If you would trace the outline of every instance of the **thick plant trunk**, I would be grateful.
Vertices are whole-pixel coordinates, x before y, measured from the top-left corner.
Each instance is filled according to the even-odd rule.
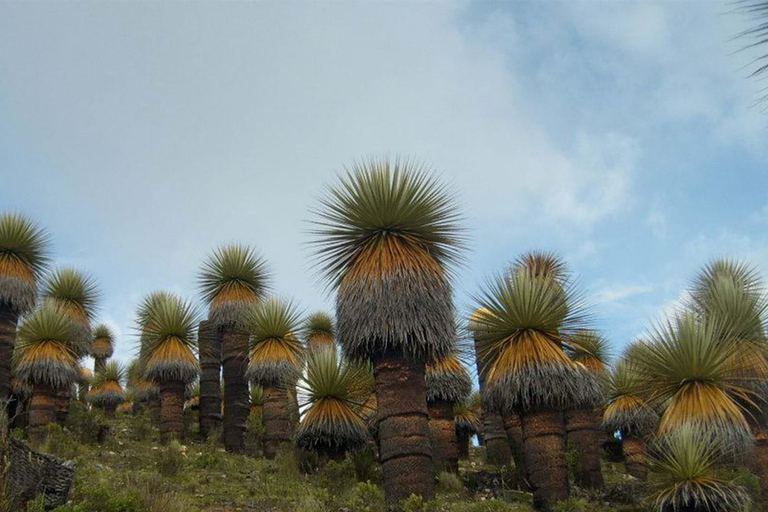
[[[116,415],[116,410],[117,406],[113,404],[111,404],[104,407],[105,415],[108,418],[114,418]]]
[[[106,366],[106,358],[98,357],[100,358],[94,358],[94,375],[103,372]]]
[[[285,389],[280,387],[269,386],[264,388],[264,401],[262,409],[262,415],[264,427],[264,456],[269,459],[274,459],[280,448],[290,443],[292,434],[288,397]]]
[[[459,449],[455,426],[453,411],[453,404],[444,400],[440,400],[433,402],[427,402],[432,453],[433,466],[437,471],[458,472],[458,467]]]
[[[491,410],[486,400],[482,398],[481,407],[481,412],[483,424],[479,437],[482,445],[486,448],[485,452],[486,462],[491,465],[500,466],[508,465],[511,458],[511,450],[503,426],[503,419],[499,412]],[[482,395],[484,387],[486,369],[480,359],[477,349],[477,342],[474,343],[479,387]]]
[[[295,432],[299,424],[300,418],[300,410],[299,408],[297,392],[295,384],[288,386],[286,391],[289,409],[289,416],[291,424],[291,432]]]
[[[599,416],[594,407],[587,407],[566,412],[566,421],[567,443],[570,449],[576,451],[576,463],[574,469],[574,480],[576,485],[586,488],[599,488],[603,486],[604,482],[601,470],[600,458],[602,449],[601,444],[603,433]]]
[[[377,411],[380,448],[379,452],[382,469],[382,480],[387,506],[396,506],[412,494],[431,500],[434,496],[434,478],[431,467],[432,463],[426,396],[425,363],[407,360],[401,352],[389,351],[374,357],[374,375],[378,407]]]
[[[199,345],[201,370],[200,385],[199,418],[199,424],[200,438],[204,440],[208,438],[210,432],[221,424],[221,398],[220,394],[221,358],[221,342],[220,331],[209,321],[202,321],[199,326]]]
[[[183,382],[179,381],[164,381],[159,383],[160,389],[160,441],[164,444],[171,440],[180,438],[183,425],[183,413],[184,395],[185,387]]]
[[[15,344],[18,317],[8,305],[2,303],[0,306],[0,401],[5,402],[10,396],[10,378],[12,357]]]
[[[648,471],[646,463],[647,455],[646,443],[642,438],[631,436],[626,436],[622,441],[622,449],[624,457],[626,470],[629,475],[642,480],[646,480]]]
[[[154,426],[160,429],[161,417],[161,400],[158,398],[153,398],[148,401],[148,407],[150,411],[150,419]]]
[[[551,409],[533,409],[520,414],[524,446],[524,453],[527,477],[533,493],[533,500],[535,508],[545,511],[553,510],[557,502],[568,498],[570,493],[565,445],[565,423],[562,411]]]
[[[28,429],[30,442],[34,445],[42,444],[45,440],[46,436],[46,426],[55,421],[56,406],[53,391],[49,388],[37,385],[33,387],[32,395],[29,407],[29,425]]]
[[[763,429],[754,429],[755,444],[752,455],[748,459],[748,465],[750,469],[758,478],[760,485],[762,501],[765,503],[764,509],[768,509],[768,432]]]
[[[54,394],[54,398],[56,406],[55,420],[60,426],[65,424],[68,413],[71,400],[71,388],[64,388],[57,390]]]
[[[511,412],[505,413],[502,417],[507,440],[515,466],[515,470],[519,483],[522,487],[526,487],[526,471],[522,424],[519,414]]]
[[[236,330],[226,326],[222,331],[222,357],[223,375],[225,386],[225,395],[223,425],[223,441],[228,452],[242,453],[245,448],[245,432],[250,403],[248,384],[245,375],[248,363],[248,355],[247,351],[248,333]]]
[[[458,456],[459,460],[467,460],[469,457],[470,434],[468,430],[463,428],[461,429],[456,429],[456,435],[458,446]]]

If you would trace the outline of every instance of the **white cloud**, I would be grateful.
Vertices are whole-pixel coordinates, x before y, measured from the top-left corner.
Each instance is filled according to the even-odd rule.
[[[652,285],[644,284],[630,284],[612,283],[603,285],[591,296],[595,303],[600,304],[618,302],[635,296],[650,293],[655,289]]]

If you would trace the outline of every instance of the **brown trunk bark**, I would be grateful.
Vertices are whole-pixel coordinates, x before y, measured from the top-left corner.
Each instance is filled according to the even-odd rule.
[[[289,417],[291,424],[291,432],[295,432],[300,420],[300,413],[298,401],[297,391],[295,385],[290,385],[287,390],[287,396],[289,411]]]
[[[760,485],[760,495],[764,504],[762,510],[768,510],[768,432],[763,429],[754,429],[755,443],[752,456],[748,458],[748,465],[750,469],[758,478]]]
[[[106,358],[102,358],[101,357],[97,358],[94,358],[94,374],[100,373],[103,372],[106,366]]]
[[[459,460],[467,460],[469,457],[469,449],[470,441],[471,437],[468,430],[464,429],[456,429],[456,434],[458,446],[458,456]]]
[[[576,451],[576,463],[574,469],[574,480],[576,485],[585,488],[599,488],[603,486],[604,482],[601,470],[600,458],[601,454],[601,442],[603,435],[600,418],[594,407],[587,407],[566,412],[566,421],[567,443],[570,449]]]
[[[269,386],[264,388],[264,401],[262,411],[262,415],[264,426],[264,456],[269,459],[274,459],[280,448],[281,447],[290,443],[292,434],[290,416],[288,401],[288,396],[284,388]]]
[[[566,458],[565,443],[565,423],[562,411],[550,409],[534,409],[520,414],[522,428],[527,479],[532,489],[534,506],[539,510],[548,511],[553,510],[557,502],[568,498],[570,492]]]
[[[46,438],[46,427],[55,420],[56,405],[54,399],[54,392],[49,388],[41,386],[34,386],[29,407],[29,436],[30,442],[34,445],[42,444]]]
[[[104,407],[105,415],[108,418],[114,418],[116,415],[116,410],[117,406],[112,404]]]
[[[430,438],[431,442],[433,467],[438,471],[444,471],[458,473],[458,465],[459,451],[453,412],[453,404],[443,400],[439,400],[434,402],[427,402],[427,406],[429,418]]]
[[[630,436],[626,436],[622,441],[622,449],[625,461],[625,467],[628,474],[636,478],[643,480],[647,479],[646,452],[646,443],[642,438]]]
[[[505,413],[502,417],[507,440],[515,466],[515,471],[520,485],[526,487],[526,471],[522,424],[518,413]]]
[[[15,344],[18,317],[7,304],[3,303],[0,306],[0,401],[4,403],[10,396],[10,378],[12,357]]]
[[[423,362],[409,361],[401,352],[389,351],[374,357],[374,374],[378,407],[377,412],[380,449],[380,460],[382,467],[382,480],[387,506],[396,506],[412,494],[431,500],[434,496],[434,478],[431,467],[432,460],[429,436],[429,423],[426,402],[425,366]]]
[[[213,430],[221,424],[221,398],[220,393],[221,363],[221,333],[210,321],[202,321],[199,326],[199,342],[201,373],[200,382],[199,425],[200,436],[204,441]]]
[[[183,424],[184,384],[180,381],[164,381],[160,383],[160,442],[164,444],[168,442],[172,439],[178,439],[181,435]]]
[[[68,414],[71,400],[71,388],[63,388],[54,392],[54,398],[56,406],[55,419],[56,423],[60,425],[64,425]]]
[[[485,454],[486,462],[491,465],[500,466],[508,465],[511,458],[511,449],[503,428],[503,422],[501,414],[496,411],[492,411],[488,405],[486,400],[482,399],[481,410],[483,425],[478,439],[482,438],[482,445],[486,447]],[[475,352],[479,386],[482,395],[484,387],[486,369],[482,363],[477,351],[477,344],[475,340]]]
[[[247,343],[249,338],[247,333],[227,327],[222,330],[222,351],[223,375],[225,386],[225,396],[223,426],[223,438],[226,450],[242,454],[244,447],[246,425],[249,409],[249,392],[248,385],[245,375],[248,363]]]
[[[158,428],[160,427],[161,419],[161,402],[159,398],[154,398],[148,401],[148,406],[150,413],[151,422]]]

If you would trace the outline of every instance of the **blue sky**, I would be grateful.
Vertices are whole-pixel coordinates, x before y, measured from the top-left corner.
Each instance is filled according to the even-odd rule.
[[[729,39],[748,24],[726,2],[692,2],[308,3],[0,2],[0,209],[23,211],[52,232],[56,265],[76,265],[97,277],[102,293],[100,318],[118,330],[117,357],[127,361],[136,347],[132,327],[134,306],[149,290],[168,289],[198,300],[194,276],[207,253],[218,244],[236,240],[256,246],[271,263],[277,294],[298,300],[308,311],[333,305],[317,282],[307,244],[309,209],[342,166],[361,156],[384,153],[414,155],[432,164],[458,193],[473,242],[455,287],[457,304],[465,311],[481,283],[527,249],[555,250],[564,256],[591,298],[597,326],[605,331],[618,351],[678,301],[688,279],[711,258],[727,255],[747,259],[768,273],[767,116],[751,106],[761,85],[743,78],[751,55]]]

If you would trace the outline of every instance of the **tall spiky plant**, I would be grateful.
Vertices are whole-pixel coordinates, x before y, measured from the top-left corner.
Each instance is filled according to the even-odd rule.
[[[100,370],[95,373],[88,399],[95,406],[104,409],[108,417],[113,417],[118,406],[125,402],[125,392],[123,385],[126,375],[126,368],[116,361],[110,361]]]
[[[373,379],[370,365],[349,362],[339,358],[331,346],[323,346],[310,351],[307,356],[306,375],[300,388],[304,393],[303,405],[305,412],[296,434],[295,439],[298,446],[304,449],[315,450],[325,457],[336,460],[342,460],[347,452],[365,444],[369,438],[365,419],[360,412],[373,389]]]
[[[270,275],[267,270],[265,261],[250,248],[242,245],[229,245],[215,249],[199,273],[199,283],[204,299],[209,305],[209,319],[221,333],[221,342],[223,377],[227,400],[224,406],[223,435],[226,450],[241,453],[245,448],[244,439],[248,410],[248,384],[245,375],[248,364],[248,337],[246,325],[250,309],[264,298],[269,288]]]
[[[161,401],[160,414],[160,436],[163,443],[181,436],[183,424],[183,411],[185,386],[199,376],[199,366],[195,353],[197,347],[196,328],[199,321],[197,313],[192,305],[178,297],[170,297],[156,302],[151,308],[144,328],[141,355],[145,378],[158,383]]]
[[[296,335],[301,325],[301,315],[295,304],[273,298],[260,305],[254,306],[249,314],[248,331],[250,335],[250,362],[245,375],[252,383],[264,387],[263,421],[265,430],[265,442],[264,453],[267,458],[274,458],[281,446],[290,442],[293,432],[287,392],[289,387],[294,387],[301,374],[304,351],[301,342]]]
[[[335,350],[336,346],[335,342],[336,334],[333,319],[327,312],[320,311],[312,314],[307,317],[304,323],[304,335],[306,340],[307,348],[311,350],[318,347],[329,347]]]
[[[735,483],[724,479],[720,475],[720,470],[727,461],[730,448],[728,440],[704,431],[699,427],[692,424],[687,424],[660,438],[651,453],[651,468],[658,478],[654,480],[656,490],[654,494],[654,510],[658,512],[741,512],[750,509],[750,500],[746,490]]]
[[[157,384],[145,378],[144,373],[145,373],[141,363],[141,358],[139,357],[132,360],[128,365],[126,373],[127,381],[127,386],[133,395],[133,414],[138,413],[142,407],[147,407],[151,409],[150,404],[155,401],[159,404],[160,393]],[[159,426],[159,406],[157,409],[157,418],[153,418]]]
[[[355,164],[322,199],[314,234],[319,263],[330,286],[337,291],[336,313],[339,342],[348,357],[372,359],[376,383],[383,483],[387,504],[394,505],[413,494],[429,499],[434,495],[426,402],[425,361],[448,354],[455,337],[454,310],[449,268],[459,260],[464,243],[463,232],[453,196],[425,167],[411,160],[372,158]]]
[[[455,430],[458,444],[459,460],[465,460],[469,458],[469,447],[471,437],[479,433],[482,427],[482,423],[481,416],[482,412],[481,405],[481,397],[479,391],[474,391],[464,400],[454,405],[453,410],[455,425]]]
[[[647,452],[646,439],[654,433],[658,424],[658,414],[646,401],[643,395],[645,384],[643,377],[635,367],[630,355],[632,351],[628,351],[614,366],[607,378],[607,390],[608,400],[603,415],[603,428],[610,433],[620,432],[625,466],[628,474],[636,478],[644,480],[647,475]]]
[[[482,325],[476,320],[488,311],[479,308],[472,313],[469,323],[469,330],[473,335],[473,340],[477,373],[481,396],[482,416],[482,427],[481,436],[478,436],[485,448],[485,458],[487,463],[500,467],[509,464],[510,460],[514,457],[516,469],[524,474],[524,468],[522,450],[522,433],[519,424],[519,416],[509,410],[506,415],[510,433],[516,434],[519,430],[519,435],[510,435],[505,430],[504,418],[499,410],[494,409],[484,393],[486,372],[488,365],[481,360],[478,343],[478,332]],[[517,427],[513,433],[510,429],[515,427],[511,422],[516,419]]]
[[[70,389],[79,377],[78,355],[79,331],[74,325],[69,315],[57,304],[49,302],[44,304],[24,319],[20,326],[14,358],[15,371],[18,377],[32,387],[32,395],[29,410],[29,434],[32,441],[38,443],[45,439],[45,427],[55,419],[56,405],[54,399],[55,394],[63,389]]]
[[[38,285],[49,263],[49,235],[34,222],[22,215],[5,213],[0,216],[0,402],[6,403],[10,394],[10,384],[11,364],[16,338],[16,333],[19,317],[34,308]]]
[[[512,272],[490,280],[476,299],[478,306],[486,309],[488,313],[478,316],[476,335],[480,359],[486,366],[485,393],[489,401],[505,412],[519,413],[521,419],[525,468],[537,508],[551,510],[557,502],[569,496],[569,483],[565,453],[565,428],[563,411],[595,403],[602,391],[599,380],[590,372],[570,359],[563,347],[575,345],[575,334],[582,330],[585,322],[583,302],[567,276],[543,274],[525,264],[527,257],[523,257]]]
[[[427,403],[433,464],[436,470],[458,473],[459,450],[455,427],[455,421],[453,412],[454,406],[467,398],[471,392],[472,384],[469,374],[457,355],[453,353],[426,364]]]
[[[78,380],[78,399],[81,403],[85,404],[87,400],[87,396],[89,392],[91,383],[93,379],[93,372],[87,367],[81,365],[79,369],[80,374]]]
[[[568,446],[577,453],[574,469],[574,480],[577,485],[587,488],[598,488],[603,486],[603,478],[600,459],[602,451],[602,442],[604,438],[602,427],[602,411],[604,396],[595,396],[596,400],[592,403],[586,403],[579,407],[566,411],[566,429]],[[607,376],[608,369],[609,343],[599,332],[592,330],[585,330],[576,333],[570,346],[568,352],[574,362],[593,374],[602,382]]]
[[[734,356],[742,346],[739,340],[729,335],[723,336],[723,330],[714,322],[704,321],[689,313],[680,313],[671,319],[660,323],[651,331],[649,342],[639,345],[632,355],[645,384],[644,393],[649,403],[661,411],[658,434],[664,436],[686,424],[695,424],[705,432],[713,432],[728,439],[728,443],[745,450],[751,446],[752,438],[747,418],[748,413],[745,404],[756,404],[754,393],[748,384],[750,362]]]
[[[106,364],[106,360],[112,356],[114,352],[114,335],[111,329],[106,324],[98,324],[93,331],[93,339],[90,346],[89,352],[95,361],[94,371],[97,372],[103,370]]]
[[[216,427],[221,424],[221,396],[220,392],[221,370],[221,340],[219,331],[212,322],[206,320],[199,323],[198,331],[199,355],[201,368],[200,387],[199,418],[199,431],[201,439],[205,440]]]

